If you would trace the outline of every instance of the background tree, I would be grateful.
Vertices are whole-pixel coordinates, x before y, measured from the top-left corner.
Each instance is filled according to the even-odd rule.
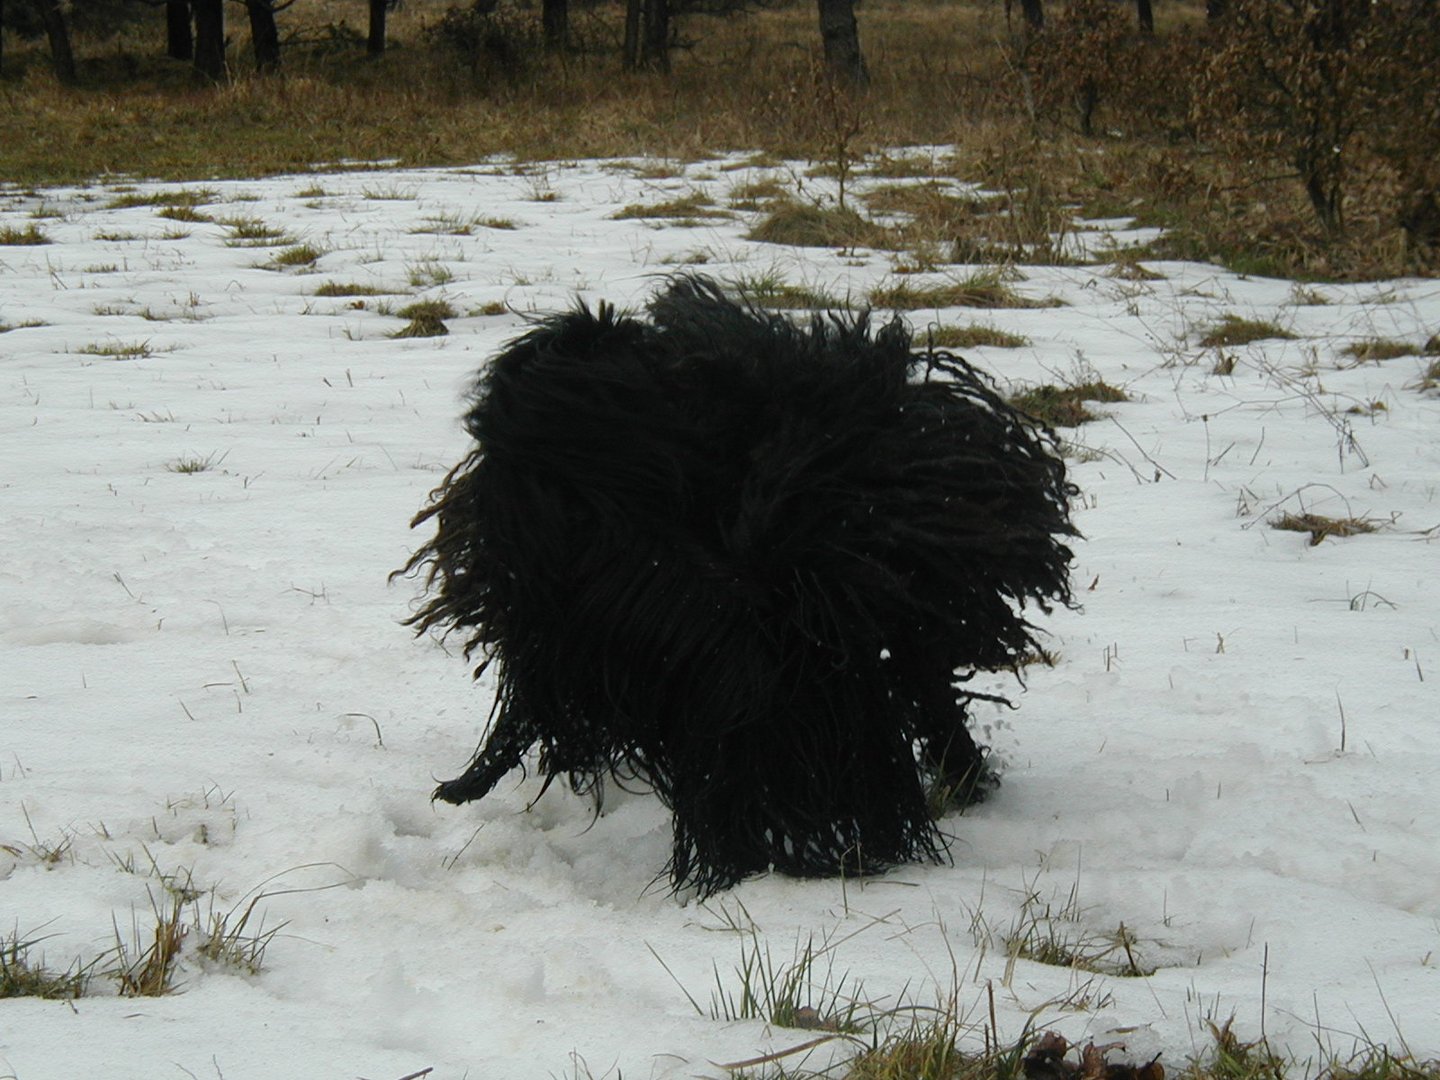
[[[367,55],[374,57],[382,55],[386,47],[386,32],[388,12],[398,5],[398,0],[368,0],[368,18]]]
[[[564,50],[568,46],[569,32],[568,16],[569,12],[568,0],[542,0],[542,24],[544,41],[547,49],[554,51]]]
[[[670,68],[669,45],[671,12],[670,0],[627,0],[623,61],[625,67],[632,70],[644,69],[668,72]]]
[[[191,0],[195,30],[194,68],[204,78],[212,82],[221,82],[226,78],[224,0]]]
[[[78,77],[67,18],[67,4],[62,0],[38,0],[40,17],[49,43],[54,73],[61,84],[72,85],[78,81]]]
[[[275,71],[281,64],[280,44],[275,15],[277,11],[289,6],[290,0],[278,5],[275,0],[244,0],[250,24],[252,44],[257,70],[263,73]]]
[[[1151,0],[1137,0],[1137,13],[1139,25],[1141,32],[1147,35],[1154,35],[1154,18]]]
[[[192,61],[194,54],[194,43],[191,8],[189,0],[166,0],[165,5],[166,29],[166,55],[173,59],[185,61]]]
[[[862,88],[868,85],[869,79],[868,69],[862,53],[854,10],[854,0],[818,0],[820,29],[825,62],[832,74],[854,87]]]
[[[1198,118],[1243,158],[1264,161],[1286,160],[1295,170],[1319,222],[1332,238],[1343,231],[1345,182],[1357,133],[1366,122],[1363,91],[1366,55],[1374,53],[1373,33],[1379,24],[1371,21],[1371,0],[1228,0],[1224,19],[1218,25],[1218,46],[1209,59],[1197,105]]]

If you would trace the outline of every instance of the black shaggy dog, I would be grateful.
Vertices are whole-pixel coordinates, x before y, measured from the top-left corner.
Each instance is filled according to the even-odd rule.
[[[768,868],[803,876],[868,872],[946,852],[926,799],[936,783],[972,801],[992,782],[966,725],[964,679],[977,670],[1013,666],[1035,640],[1020,610],[1026,602],[1069,602],[1067,482],[1051,436],[1005,403],[966,361],[938,352],[913,356],[909,334],[897,320],[871,334],[867,318],[815,317],[806,328],[729,299],[708,279],[679,278],[651,301],[648,323],[605,307],[550,317],[512,344],[479,376],[466,422],[477,446],[448,476],[414,524],[434,520],[437,532],[405,569],[424,569],[429,597],[410,621],[419,631],[462,629],[497,671],[497,701],[486,738],[466,773],[437,787],[435,797],[455,804],[482,797],[538,743],[540,772],[598,796],[605,778],[643,781],[674,811],[671,884],[708,894]]]

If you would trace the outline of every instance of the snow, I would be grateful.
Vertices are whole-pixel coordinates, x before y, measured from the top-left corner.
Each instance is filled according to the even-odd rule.
[[[119,185],[0,191],[0,228],[38,225],[54,242],[0,253],[0,641],[0,934],[46,938],[30,957],[58,970],[149,939],[163,879],[194,884],[176,994],[124,999],[103,976],[75,1003],[20,999],[0,1003],[0,1075],[19,1077],[406,1077],[713,1077],[731,1063],[814,1040],[816,1033],[704,1016],[718,979],[733,993],[748,927],[780,963],[813,937],[831,969],[878,1009],[954,1001],[979,1046],[992,998],[1001,1039],[1017,1039],[1028,1024],[1176,1065],[1207,1044],[1207,1018],[1301,1056],[1370,1039],[1424,1057],[1440,1054],[1440,533],[1440,399],[1416,385],[1428,358],[1355,363],[1343,345],[1378,335],[1420,343],[1440,329],[1440,285],[1426,280],[1311,287],[1321,306],[1293,286],[1198,264],[1146,263],[1161,280],[1121,281],[1101,266],[1025,269],[1020,293],[1065,300],[1064,308],[944,313],[946,323],[983,322],[1029,337],[1027,348],[966,353],[1005,385],[1104,378],[1132,396],[1076,432],[1077,589],[1085,610],[1043,617],[1058,666],[1031,670],[1017,710],[980,709],[976,724],[1006,762],[1002,789],[986,804],[952,819],[953,865],[905,867],[870,881],[755,879],[702,905],[664,890],[669,817],[652,797],[618,793],[597,820],[588,801],[518,776],[480,804],[432,807],[433,780],[458,773],[481,734],[491,699],[452,646],[412,638],[403,625],[418,586],[388,578],[418,542],[407,523],[467,444],[457,421],[471,375],[527,318],[583,299],[635,306],[687,260],[723,280],[777,276],[854,297],[889,277],[887,254],[786,249],[746,241],[746,215],[699,224],[611,218],[622,206],[728,189],[771,173],[729,159],[656,169],[611,162],[354,172],[206,183],[205,215],[258,219],[324,251],[314,267],[276,268],[269,247],[228,247],[225,224],[166,220],[151,206],[112,207]],[[1029,929],[1099,949],[1122,925],[1148,978],[1096,974],[1007,956],[1005,938]],[[207,961],[198,951],[209,911],[238,917],[258,894],[250,930],[278,928],[257,974]],[[1225,313],[1275,321],[1297,336],[1233,348],[1229,376],[1196,339]],[[1320,542],[1267,524],[1285,510],[1371,519],[1378,532]],[[447,337],[392,339],[415,297],[446,298],[459,312]],[[393,295],[317,298],[322,282],[369,283]],[[480,217],[468,236],[416,231]],[[1083,236],[1135,239],[1120,219]],[[818,1068],[843,1046],[832,1041],[808,1058]],[[132,196],[180,187],[137,182]]]

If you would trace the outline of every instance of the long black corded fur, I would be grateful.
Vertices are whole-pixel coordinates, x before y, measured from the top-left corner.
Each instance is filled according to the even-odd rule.
[[[651,301],[648,323],[604,307],[550,317],[505,349],[479,377],[465,424],[477,445],[438,488],[414,524],[434,521],[435,533],[405,568],[424,571],[429,597],[410,621],[418,630],[460,630],[496,670],[497,700],[485,741],[465,774],[438,787],[435,798],[455,803],[481,798],[538,743],[540,772],[598,795],[606,777],[648,782],[675,815],[671,883],[708,894],[770,867],[799,876],[870,872],[908,860],[942,858],[946,847],[927,807],[927,786],[938,781],[976,799],[989,781],[982,753],[967,730],[963,679],[976,670],[1012,666],[1035,642],[1021,607],[1069,601],[1068,484],[1051,436],[1004,402],[969,363],[944,353],[913,356],[908,332],[897,320],[872,333],[867,318],[816,317],[805,327],[727,299],[712,281],[681,277]]]

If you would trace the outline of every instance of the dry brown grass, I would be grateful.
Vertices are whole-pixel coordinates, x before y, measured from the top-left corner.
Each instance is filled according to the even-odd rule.
[[[521,35],[512,60],[464,63],[424,33],[443,3],[404,4],[390,16],[391,51],[368,61],[356,45],[325,50],[313,46],[343,22],[356,32],[364,9],[349,0],[307,0],[280,15],[287,48],[281,77],[253,75],[244,21],[232,17],[231,82],[216,89],[196,87],[187,66],[160,58],[160,11],[149,29],[107,42],[77,40],[82,85],[63,89],[51,78],[43,44],[8,41],[0,97],[0,175],[18,183],[73,181],[108,174],[178,178],[274,174],[378,159],[410,165],[463,165],[500,152],[524,158],[662,157],[675,162],[738,149],[757,152],[761,160],[800,159],[824,175],[983,181],[996,198],[992,209],[922,183],[919,194],[879,196],[869,210],[893,210],[908,219],[864,240],[913,253],[915,265],[1068,260],[1065,240],[1073,214],[1132,217],[1167,230],[1144,256],[1213,260],[1244,273],[1333,279],[1433,271],[1440,255],[1407,248],[1397,224],[1383,163],[1357,162],[1344,237],[1326,236],[1311,218],[1302,188],[1282,171],[1258,178],[1196,139],[1188,118],[1204,14],[1200,0],[1157,5],[1157,36],[1145,45],[1142,65],[1101,65],[1093,136],[1080,136],[1069,96],[1020,77],[1035,62],[1001,4],[979,0],[866,0],[859,26],[873,81],[859,98],[818,92],[815,71],[819,46],[813,4],[772,4],[738,17],[682,16],[671,76],[624,72],[616,54],[624,7],[613,0],[572,11],[577,51],[558,57],[534,51],[533,34]],[[735,193],[736,208],[765,208],[780,192]],[[949,153],[903,149],[940,143]],[[855,243],[852,228],[833,243]]]
[[[1348,537],[1376,532],[1380,527],[1376,522],[1358,517],[1337,518],[1306,512],[1298,513],[1286,512],[1270,522],[1271,527],[1279,530],[1309,533],[1311,546],[1318,545],[1329,537]]]
[[[1098,418],[1087,406],[1087,402],[1121,402],[1129,400],[1128,395],[1122,390],[1098,380],[1062,387],[1051,384],[1045,384],[1024,391],[1011,397],[1011,404],[1050,427],[1075,427]]]

